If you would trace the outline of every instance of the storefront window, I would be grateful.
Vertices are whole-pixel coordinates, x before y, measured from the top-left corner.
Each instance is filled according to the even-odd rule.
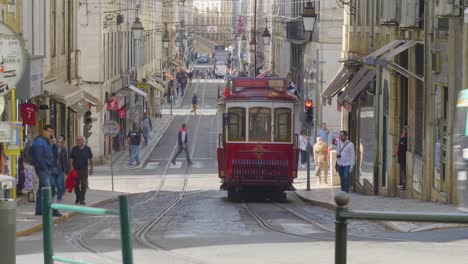
[[[229,108],[228,113],[228,140],[231,141],[245,141],[245,122],[246,112],[245,108],[236,107],[234,108]]]
[[[249,108],[249,141],[271,141],[271,109],[263,107],[258,107],[254,108]]]
[[[376,151],[374,142],[375,132],[375,128],[374,130],[376,120],[374,110],[374,95],[369,94],[365,93],[366,94],[361,95],[360,110],[360,141],[358,150],[359,156],[357,160],[359,163],[359,179],[362,184],[364,184],[364,180],[368,181],[368,183],[373,184],[374,182],[374,163],[375,151]]]
[[[275,121],[274,130],[275,128],[274,138],[275,142],[290,142],[291,140],[291,109],[285,108],[278,108],[274,110],[275,116]]]

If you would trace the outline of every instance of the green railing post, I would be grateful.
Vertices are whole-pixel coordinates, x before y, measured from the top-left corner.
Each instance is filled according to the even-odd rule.
[[[348,210],[347,206],[349,202],[350,198],[348,194],[344,192],[340,191],[335,195],[334,199],[337,206],[336,208],[335,235],[335,264],[346,264],[347,250],[347,224],[348,222],[346,218],[341,216],[342,212],[346,212]]]
[[[43,233],[44,260],[44,264],[54,264],[53,257],[54,252],[53,249],[53,239],[52,232],[53,224],[52,220],[51,199],[51,191],[50,187],[46,187],[41,189],[41,194],[42,202],[41,200],[42,211]]]
[[[131,222],[131,218],[130,211],[128,203],[128,197],[124,195],[119,195],[120,217],[121,236],[122,246],[122,252],[123,264],[133,264],[132,243]]]

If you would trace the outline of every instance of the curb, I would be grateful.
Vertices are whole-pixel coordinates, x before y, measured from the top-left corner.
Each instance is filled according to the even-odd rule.
[[[438,230],[452,228],[457,228],[468,227],[468,225],[464,224],[442,224],[438,223],[425,226],[420,226],[416,225],[411,222],[406,222],[384,221],[372,221],[379,224],[385,227],[394,231],[405,233],[423,232],[424,231]],[[303,201],[311,205],[320,207],[332,210],[336,210],[336,205],[330,202],[319,201],[310,199],[303,196],[296,191],[293,192]],[[404,227],[396,223],[404,223],[409,227]]]
[[[149,149],[152,149],[143,155],[145,156],[142,155],[140,159],[141,161],[140,165],[136,166],[132,166],[131,168],[126,168],[118,169],[114,168],[112,172],[126,172],[133,171],[136,169],[142,169],[148,158],[158,144],[162,137],[165,133],[168,128],[175,118],[174,114],[173,116],[169,116],[168,121],[167,121],[159,132],[157,132],[157,138],[152,142],[155,142],[151,145],[146,146],[151,148]],[[110,170],[110,164],[108,168],[100,168],[96,170],[96,166],[94,172],[109,172]]]
[[[16,232],[16,237],[25,237],[34,234],[43,230],[43,227],[41,223],[30,228]],[[56,218],[54,218],[53,223],[54,224],[58,224],[62,223],[71,218],[79,214],[81,214],[77,212],[70,212],[72,213],[63,214],[63,216]],[[118,196],[99,201],[89,206],[90,207],[97,207],[107,203],[113,202],[118,200]]]

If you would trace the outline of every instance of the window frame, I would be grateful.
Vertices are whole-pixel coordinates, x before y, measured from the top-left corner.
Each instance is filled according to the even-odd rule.
[[[241,107],[235,106],[237,107],[232,107],[228,108],[227,113],[228,120],[227,123],[227,140],[230,142],[246,142],[247,140],[246,124],[247,122],[247,110],[245,107]],[[231,119],[229,113],[230,115],[230,110],[236,110],[234,109],[238,109],[242,110],[243,118],[243,130],[244,134],[243,137],[231,139],[230,127],[231,122],[230,124]],[[238,132],[242,130],[240,129],[238,129]]]
[[[262,106],[258,106],[260,107],[250,107],[248,113],[248,141],[251,142],[274,142],[272,139],[272,109],[275,109],[271,107]],[[269,138],[268,140],[260,138],[253,138],[251,135],[251,129],[252,125],[251,120],[251,113],[256,109],[264,109],[268,110],[269,114],[268,130],[267,134],[269,134]]]
[[[290,143],[292,139],[292,123],[293,125],[292,118],[292,110],[291,108],[283,107],[273,108],[273,116],[274,120],[273,131],[274,129],[273,137],[273,141],[276,143]],[[289,111],[288,112],[288,118],[286,126],[287,126],[288,135],[287,140],[279,140],[279,137],[278,137],[281,125],[279,122],[279,117],[278,112],[286,110]]]

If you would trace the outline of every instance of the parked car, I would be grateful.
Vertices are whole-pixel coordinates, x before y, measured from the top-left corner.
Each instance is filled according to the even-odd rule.
[[[216,78],[224,78],[227,72],[227,69],[226,62],[222,61],[216,61],[215,68],[215,74]]]

